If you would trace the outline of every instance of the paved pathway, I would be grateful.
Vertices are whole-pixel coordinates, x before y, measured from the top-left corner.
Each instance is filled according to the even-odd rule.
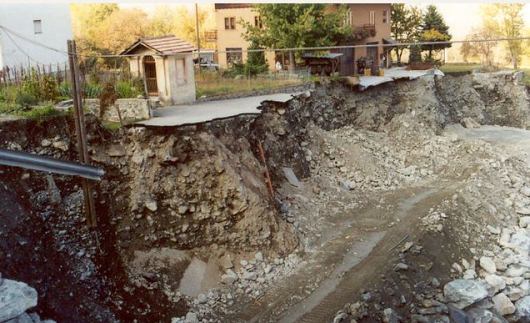
[[[176,126],[194,124],[246,114],[259,114],[262,112],[257,109],[263,101],[287,102],[295,96],[303,94],[309,94],[309,90],[304,92],[290,93],[289,94],[283,93],[223,100],[202,102],[193,104],[160,108],[154,111],[155,116],[148,120],[137,122],[137,124],[149,126]]]

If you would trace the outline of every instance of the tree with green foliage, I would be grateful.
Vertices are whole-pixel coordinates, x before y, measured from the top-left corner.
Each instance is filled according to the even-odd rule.
[[[343,23],[345,15],[345,6],[339,6],[335,8],[338,10],[330,10],[326,9],[326,5],[314,3],[308,4],[303,3],[287,4],[273,3],[275,4],[255,4],[254,10],[261,18],[264,28],[255,25],[252,23],[242,22],[246,29],[244,38],[251,43],[263,48],[286,48],[309,47],[327,46],[334,45],[344,40],[353,33],[351,27]],[[289,70],[294,71],[294,54],[291,50],[289,53]]]
[[[449,41],[452,37],[449,33],[449,28],[445,22],[442,16],[434,5],[429,5],[423,17],[423,21],[421,26],[421,30],[420,41],[427,42],[438,42]],[[450,42],[445,44],[425,45],[420,46],[422,51],[428,51],[428,60],[432,60],[433,55],[432,54],[445,48],[451,47]]]
[[[525,4],[519,3],[499,3],[497,4],[490,4],[482,6],[483,20],[483,28],[489,32],[499,37],[506,38],[516,38],[521,37],[525,26],[524,20],[522,14]],[[507,51],[509,60],[512,64],[514,69],[517,69],[524,51],[523,42],[522,40],[510,40],[503,42]]]
[[[267,62],[265,58],[264,52],[248,52],[248,56],[247,60],[245,64],[245,74],[253,76],[262,73],[267,72],[268,68]],[[251,44],[249,49],[261,49],[255,44]]]
[[[396,3],[391,5],[391,35],[393,39],[400,43],[408,43],[417,41],[420,34],[420,30],[422,22],[422,13],[420,8],[406,5],[402,3]],[[399,46],[394,48],[397,58],[397,62],[401,64],[401,58],[404,51],[407,47],[403,46]]]

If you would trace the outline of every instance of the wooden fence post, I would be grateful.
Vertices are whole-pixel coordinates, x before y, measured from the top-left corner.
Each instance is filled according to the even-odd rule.
[[[74,116],[79,154],[81,162],[85,164],[89,164],[89,158],[87,144],[86,127],[81,92],[81,88],[79,76],[79,69],[76,51],[76,45],[74,40],[68,40],[68,54],[72,87],[72,95],[74,107]],[[82,183],[85,201],[85,210],[89,226],[96,227],[97,223],[95,205],[91,184],[87,179],[82,179]]]

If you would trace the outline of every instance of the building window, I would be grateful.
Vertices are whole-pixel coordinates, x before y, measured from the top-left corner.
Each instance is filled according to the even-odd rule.
[[[261,29],[263,28],[263,26],[262,21],[260,16],[256,16],[254,17],[255,27],[257,27]]]
[[[384,24],[388,23],[388,10],[383,10],[383,23],[386,23]]]
[[[41,34],[42,32],[42,21],[40,20],[33,20],[34,32],[34,34]]]
[[[235,17],[226,17],[225,20],[225,29],[228,30],[232,30],[236,29],[236,24]]]
[[[370,15],[369,18],[369,24],[371,25],[375,25],[375,11],[370,11],[369,14]]]
[[[344,20],[344,25],[352,26],[353,24],[353,17],[352,13],[351,8],[348,8],[347,13],[346,11],[346,16]]]
[[[241,63],[242,61],[242,48],[226,48],[227,53],[226,54],[227,64],[230,66],[235,63]]]

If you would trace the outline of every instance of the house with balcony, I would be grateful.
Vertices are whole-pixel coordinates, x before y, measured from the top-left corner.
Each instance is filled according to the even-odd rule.
[[[347,4],[347,14],[344,22],[352,27],[353,41],[350,45],[359,45],[366,44],[375,46],[366,48],[355,48],[333,51],[344,54],[341,59],[342,71],[346,65],[346,74],[353,74],[355,67],[355,63],[359,58],[364,57],[378,65],[389,62],[389,47],[383,47],[383,44],[392,42],[390,34],[390,21],[391,3],[383,3],[369,4],[363,3]],[[247,58],[247,53],[243,51],[251,45],[243,37],[245,30],[240,20],[265,28],[262,24],[258,13],[254,11],[251,4],[233,3],[215,4],[216,31],[209,31],[211,41],[215,41],[216,49],[219,53],[216,59],[221,68],[229,68],[233,62],[245,62]],[[266,52],[265,57],[269,65],[269,69],[274,70],[276,61],[280,61],[285,69],[289,64],[287,52]],[[333,10],[339,5],[330,4],[328,9]]]

